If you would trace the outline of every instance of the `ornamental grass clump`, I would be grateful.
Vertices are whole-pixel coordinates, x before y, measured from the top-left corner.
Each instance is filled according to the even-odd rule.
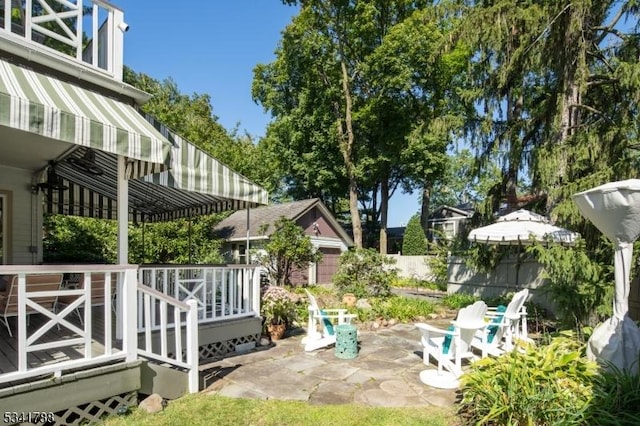
[[[283,287],[273,286],[268,286],[262,297],[262,307],[261,312],[266,324],[283,324],[290,325],[296,317],[296,305],[292,294]]]
[[[636,425],[640,424],[640,382],[640,374],[636,372],[632,372],[628,370],[622,370],[611,364],[606,364],[602,373],[595,382],[594,393],[594,399],[589,411],[589,424],[596,424],[605,426]]]
[[[462,401],[458,413],[470,423],[482,425],[540,425],[563,424],[585,424],[589,415],[588,410],[593,401],[594,393],[593,385],[598,369],[597,364],[583,356],[584,346],[572,337],[571,333],[565,333],[552,339],[550,344],[536,347],[532,345],[509,352],[497,358],[486,358],[473,364],[472,370],[461,378]]]

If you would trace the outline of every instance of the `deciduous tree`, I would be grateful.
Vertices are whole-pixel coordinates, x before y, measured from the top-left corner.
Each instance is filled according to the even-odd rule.
[[[272,282],[276,285],[291,285],[291,276],[294,268],[303,269],[308,268],[310,263],[321,261],[322,254],[313,246],[309,236],[304,234],[304,230],[293,221],[284,217],[282,217],[273,224],[275,230],[269,235],[269,240],[264,247],[264,253],[258,253],[257,258],[259,263],[266,268]]]

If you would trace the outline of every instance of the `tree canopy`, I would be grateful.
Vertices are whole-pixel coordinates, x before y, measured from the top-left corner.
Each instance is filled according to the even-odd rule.
[[[300,2],[300,12],[284,31],[273,62],[256,66],[252,95],[275,117],[268,130],[267,143],[286,163],[281,169],[291,194],[321,197],[330,207],[335,199],[347,199],[356,247],[363,247],[362,218],[380,225],[380,250],[386,253],[386,231],[389,200],[396,189],[411,190],[415,184],[426,185],[443,172],[446,156],[446,147],[463,123],[459,114],[465,107],[450,84],[462,75],[469,50],[456,47],[444,50],[450,26],[446,18],[440,19],[429,1],[388,0],[342,1],[313,0]]]

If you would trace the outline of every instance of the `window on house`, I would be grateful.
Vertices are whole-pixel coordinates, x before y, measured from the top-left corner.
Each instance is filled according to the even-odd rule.
[[[440,223],[435,223],[433,226],[434,231],[433,238],[436,241],[441,238],[452,239],[455,237],[455,222],[442,222]]]
[[[455,237],[455,224],[452,222],[446,222],[444,223],[443,224],[443,232],[449,240],[450,239]]]

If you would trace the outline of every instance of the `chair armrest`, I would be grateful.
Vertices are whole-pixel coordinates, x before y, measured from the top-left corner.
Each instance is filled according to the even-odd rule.
[[[466,322],[452,321],[452,324],[457,328],[468,330],[479,330],[484,329],[491,325],[496,325],[498,326],[502,323],[488,323],[483,320],[478,320],[480,321]]]
[[[346,309],[335,309],[331,308],[333,309],[320,309],[320,311],[324,312],[324,313],[333,315],[344,314],[342,315],[347,314],[348,310]],[[335,314],[332,313],[336,312],[335,313]]]
[[[339,310],[340,312],[336,314],[327,313],[327,312],[327,310],[323,310],[322,311],[322,312],[315,315],[319,317],[319,318],[345,320],[348,324],[352,319],[357,318],[357,314],[353,314],[341,313],[342,312],[346,312],[346,310]],[[333,311],[332,310],[328,310],[329,311]]]
[[[414,325],[423,332],[429,333],[433,333],[443,335],[448,335],[446,334],[454,335],[454,336],[459,334],[459,333],[458,329],[452,331],[450,330],[446,330],[434,327],[428,324],[422,323],[415,323]]]

